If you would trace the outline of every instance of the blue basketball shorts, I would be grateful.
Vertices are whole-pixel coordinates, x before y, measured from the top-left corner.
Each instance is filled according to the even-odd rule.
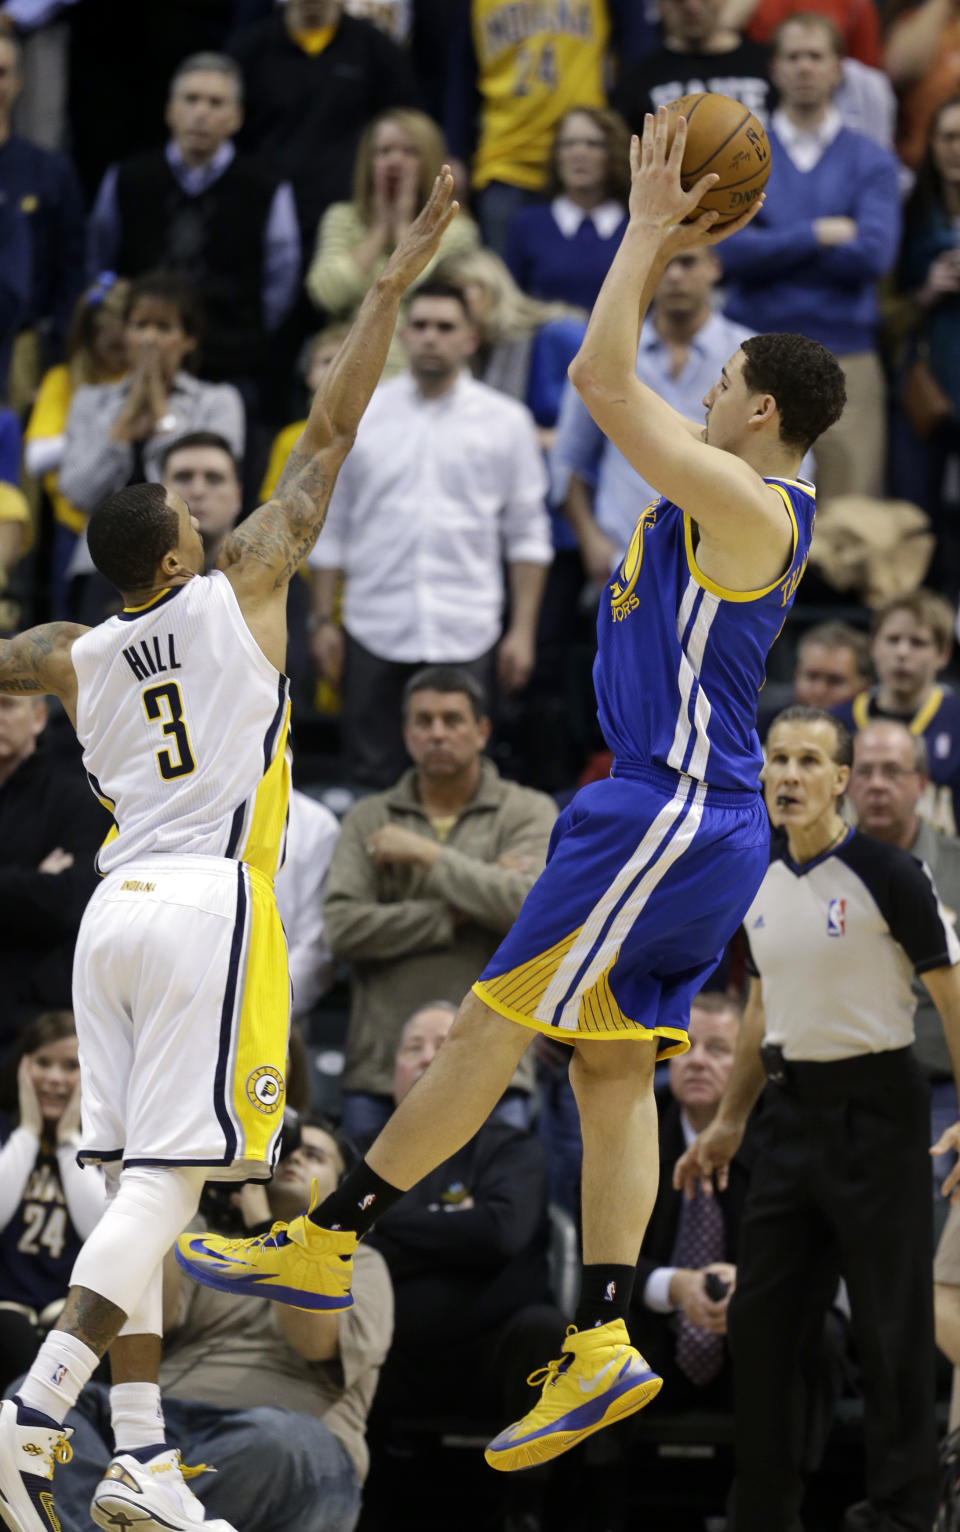
[[[499,1014],[563,1041],[637,1037],[662,1039],[659,1058],[687,1051],[690,1002],[716,965],[754,898],[769,864],[769,822],[760,793],[714,790],[686,775],[655,767],[631,765],[629,778],[620,774],[582,788],[555,824],[545,869],[531,890],[514,925],[474,985],[474,993]]]

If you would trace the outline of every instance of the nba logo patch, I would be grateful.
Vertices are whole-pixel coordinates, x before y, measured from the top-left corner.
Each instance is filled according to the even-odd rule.
[[[934,744],[934,754],[939,759],[945,759],[949,756],[952,742],[951,737],[948,733],[941,732],[936,737]]]
[[[829,901],[827,916],[827,934],[831,937],[842,937],[845,933],[845,898],[834,898]]]

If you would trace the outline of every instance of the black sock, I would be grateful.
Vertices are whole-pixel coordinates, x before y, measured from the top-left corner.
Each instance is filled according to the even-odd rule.
[[[604,1264],[590,1264],[583,1267],[581,1293],[574,1320],[577,1330],[583,1330],[606,1324],[619,1318],[626,1322],[635,1278],[635,1266]]]
[[[354,1231],[360,1239],[369,1231],[376,1219],[406,1193],[379,1177],[363,1160],[358,1167],[349,1173],[340,1185],[310,1216],[311,1221],[323,1228]]]

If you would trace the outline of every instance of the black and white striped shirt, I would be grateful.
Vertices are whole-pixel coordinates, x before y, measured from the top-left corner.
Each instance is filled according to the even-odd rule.
[[[906,852],[852,830],[839,846],[799,867],[791,860],[785,837],[774,836],[769,869],[744,921],[748,947],[748,971],[762,980],[767,1042],[779,1044],[788,1060],[827,1061],[905,1047],[913,1042],[915,997],[911,991],[911,976],[960,962],[960,944],[925,865]]]

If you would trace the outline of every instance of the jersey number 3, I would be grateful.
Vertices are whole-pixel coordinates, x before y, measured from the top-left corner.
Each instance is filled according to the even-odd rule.
[[[162,749],[157,751],[156,755],[160,776],[165,781],[170,781],[190,774],[196,770],[196,764],[191,748],[186,725],[183,715],[183,706],[179,686],[175,681],[148,688],[141,696],[148,721],[162,723],[162,734],[171,737],[175,749]]]

